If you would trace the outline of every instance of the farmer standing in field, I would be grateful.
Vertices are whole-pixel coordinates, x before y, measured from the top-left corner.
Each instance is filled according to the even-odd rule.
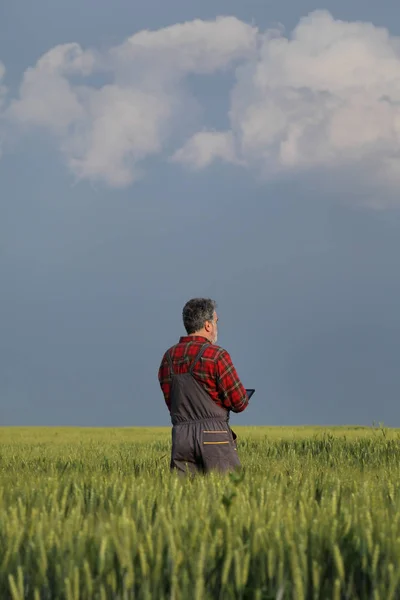
[[[172,426],[172,438],[171,469],[183,473],[209,472],[211,470],[229,471],[241,466],[237,453],[235,436],[229,426],[229,411],[237,413],[244,411],[248,405],[248,395],[239,378],[228,352],[216,344],[218,331],[218,320],[215,301],[205,298],[195,298],[188,301],[183,309],[182,316],[187,335],[180,338],[178,343],[166,351],[159,367],[158,378],[171,418]]]

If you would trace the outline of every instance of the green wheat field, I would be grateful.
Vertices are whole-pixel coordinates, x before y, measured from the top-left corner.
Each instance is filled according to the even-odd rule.
[[[234,427],[238,437],[238,450],[244,469],[240,475],[207,475],[184,481],[169,473],[170,428],[0,428],[0,599],[169,599],[173,600],[242,599],[359,599],[388,600],[400,597],[400,431],[375,425],[366,427],[311,428]]]

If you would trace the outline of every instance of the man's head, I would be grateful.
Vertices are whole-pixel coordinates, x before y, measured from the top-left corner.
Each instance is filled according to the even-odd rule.
[[[216,303],[214,300],[206,298],[193,298],[185,304],[182,314],[184,326],[188,335],[200,335],[205,337],[215,344],[217,342],[218,334],[218,317],[216,311]]]

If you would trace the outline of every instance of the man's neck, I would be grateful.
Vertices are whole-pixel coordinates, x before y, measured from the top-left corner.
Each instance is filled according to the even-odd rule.
[[[192,334],[189,334],[189,336],[197,337],[201,337],[206,338],[211,344],[212,342],[212,341],[206,332],[202,331],[199,331]]]

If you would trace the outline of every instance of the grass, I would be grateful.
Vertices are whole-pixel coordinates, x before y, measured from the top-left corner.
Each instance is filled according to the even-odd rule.
[[[400,598],[400,495],[399,491],[400,459],[399,431],[382,428],[311,428],[233,427],[238,435],[238,450],[245,470],[241,475],[200,477],[184,482],[169,473],[170,428],[79,429],[75,428],[0,428],[0,599],[67,599],[170,599],[174,600],[243,599],[391,599]]]

